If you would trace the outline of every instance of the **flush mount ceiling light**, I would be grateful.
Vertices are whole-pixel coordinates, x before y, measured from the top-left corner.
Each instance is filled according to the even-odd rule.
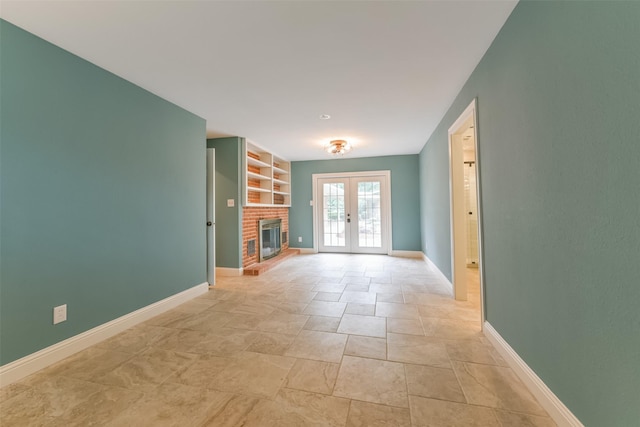
[[[318,117],[322,120],[326,120],[330,119],[330,115],[326,114],[323,114]]]
[[[351,145],[347,141],[343,140],[333,140],[328,143],[325,149],[326,149],[327,153],[334,155],[343,155],[352,149]]]

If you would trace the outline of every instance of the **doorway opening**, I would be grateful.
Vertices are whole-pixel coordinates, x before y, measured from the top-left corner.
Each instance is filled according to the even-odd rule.
[[[391,249],[390,171],[375,171],[334,174],[313,174],[314,234],[314,252],[368,253],[373,254],[389,254]]]
[[[455,300],[467,301],[472,294],[478,294],[481,310],[482,320],[484,324],[483,277],[482,264],[480,190],[479,173],[480,169],[478,151],[476,99],[475,98],[449,129],[450,181],[451,209],[452,280]]]

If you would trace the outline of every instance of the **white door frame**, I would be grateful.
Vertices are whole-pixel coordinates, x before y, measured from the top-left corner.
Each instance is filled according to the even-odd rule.
[[[450,204],[452,279],[455,300],[467,300],[466,267],[466,245],[464,195],[464,182],[462,137],[456,134],[467,121],[472,117],[474,125],[474,143],[475,147],[477,217],[478,227],[478,262],[480,286],[481,310],[481,324],[484,324],[485,317],[484,308],[484,277],[482,234],[482,205],[480,171],[480,158],[478,134],[477,98],[473,100],[448,130],[450,173]]]
[[[353,178],[372,176],[382,176],[386,183],[387,190],[384,195],[381,195],[382,199],[382,216],[387,219],[382,223],[383,230],[386,234],[388,240],[387,245],[387,255],[392,255],[392,232],[391,201],[391,185],[390,170],[383,170],[379,171],[348,172],[334,173],[326,173],[312,174],[313,235],[313,252],[318,254],[319,248],[319,233],[317,207],[319,202],[317,189],[318,179],[323,178]]]

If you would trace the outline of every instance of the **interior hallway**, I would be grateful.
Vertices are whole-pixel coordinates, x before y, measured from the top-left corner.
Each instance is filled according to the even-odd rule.
[[[0,424],[4,426],[80,426],[99,425],[122,426],[447,426],[555,426],[552,421],[480,332],[478,285],[470,286],[469,302],[454,302],[434,272],[421,260],[372,255],[315,254],[295,256],[262,275],[220,279],[214,290],[27,378],[0,390]],[[470,277],[478,272],[470,269]]]

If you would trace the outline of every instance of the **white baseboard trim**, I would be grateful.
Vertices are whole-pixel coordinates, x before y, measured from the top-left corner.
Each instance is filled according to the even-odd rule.
[[[426,254],[422,253],[422,257],[424,261],[428,264],[430,268],[434,270],[434,272],[438,275],[441,280],[449,289],[451,293],[451,295],[454,295],[454,291],[452,283],[449,280],[442,272],[437,266],[434,262],[429,259]]]
[[[314,248],[302,248],[290,247],[290,249],[295,249],[301,252],[299,253],[301,254],[314,254],[318,252],[313,249]]]
[[[25,377],[117,334],[140,323],[171,309],[208,291],[208,283],[205,282],[125,315],[69,338],[0,367],[0,387],[4,387]]]
[[[535,397],[541,405],[549,414],[559,427],[585,427],[578,419],[546,385],[526,363],[500,335],[489,323],[485,321],[483,331],[486,336]]]
[[[220,267],[216,267],[216,275],[220,276],[231,277],[235,277],[242,276],[243,274],[243,268],[232,268]]]
[[[391,250],[389,254],[391,256],[398,257],[413,258],[422,259],[424,254],[420,251],[395,250]]]

